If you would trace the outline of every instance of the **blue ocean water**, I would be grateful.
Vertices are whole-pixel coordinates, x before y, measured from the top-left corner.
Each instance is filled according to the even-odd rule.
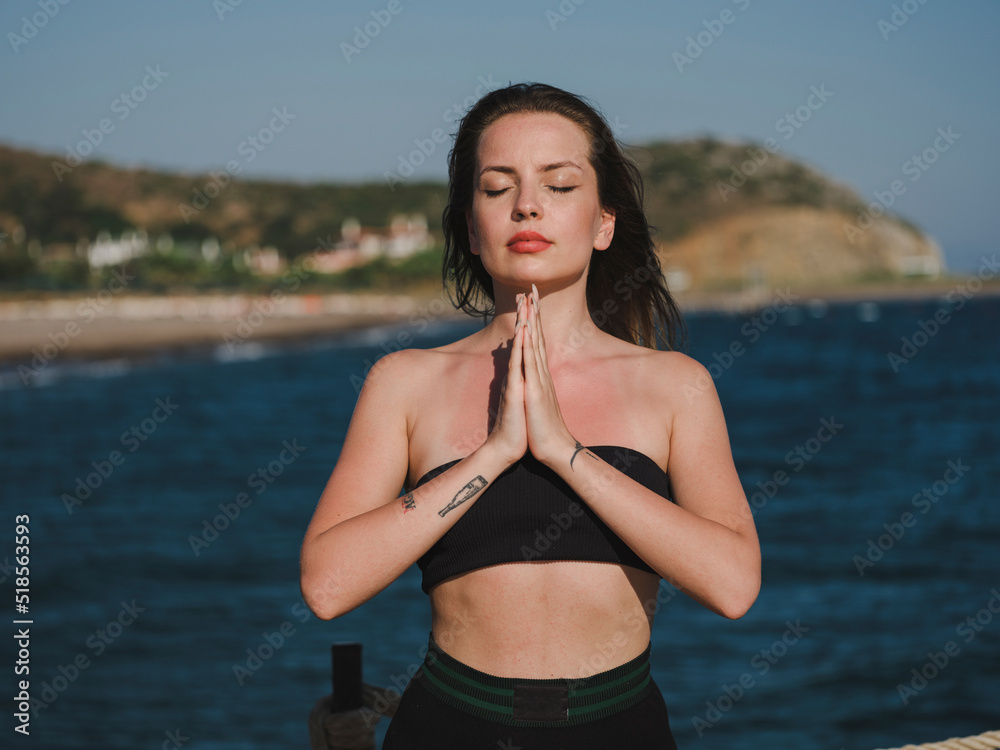
[[[329,645],[338,641],[363,641],[366,682],[403,685],[428,637],[430,611],[414,568],[361,609],[332,622],[321,622],[304,610],[298,589],[298,551],[303,533],[337,456],[365,369],[406,332],[426,348],[473,330],[473,324],[439,324],[424,331],[386,328],[285,350],[252,349],[253,358],[196,357],[53,367],[29,389],[9,372],[0,377],[0,485],[3,489],[2,573],[5,595],[13,598],[14,516],[30,514],[31,693],[36,700],[29,746],[52,748],[263,748],[308,747],[306,718],[314,702],[329,691]],[[691,314],[689,353],[710,367],[725,409],[736,463],[755,510],[764,559],[763,589],[751,612],[738,621],[724,620],[679,594],[665,601],[655,624],[653,662],[680,748],[880,748],[1000,729],[1000,513],[996,429],[1000,419],[1000,299],[982,297],[965,304],[932,336],[921,334],[944,301],[799,306],[781,315]],[[222,532],[206,532],[206,524],[228,509]],[[5,637],[4,672],[17,656]],[[895,366],[904,336],[915,346]],[[9,698],[4,733],[13,728]]]

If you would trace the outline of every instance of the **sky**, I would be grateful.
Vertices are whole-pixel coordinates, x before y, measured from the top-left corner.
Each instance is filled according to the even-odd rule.
[[[703,2],[612,2],[608,0],[511,0],[501,3],[413,0],[378,0],[354,3],[335,0],[146,0],[3,0],[0,17],[0,143],[59,154],[196,174],[233,167],[241,177],[288,179],[304,182],[443,180],[456,118],[481,94],[510,82],[541,81],[581,94],[599,107],[625,144],[709,135],[726,140],[776,140],[783,154],[803,161],[917,224],[940,244],[952,272],[975,272],[997,250],[1000,98],[999,4],[993,0],[864,0],[710,0]]]

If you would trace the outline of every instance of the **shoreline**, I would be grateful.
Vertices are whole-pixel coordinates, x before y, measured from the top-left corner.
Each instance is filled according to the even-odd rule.
[[[421,327],[437,320],[462,319],[443,298],[422,295],[349,294],[268,296],[264,295],[120,296],[99,293],[87,296],[0,302],[0,367],[25,367],[39,372],[52,362],[120,358],[135,359],[164,354],[181,354],[222,349],[236,355],[240,347],[269,344],[291,344],[331,338],[381,326],[408,323]]]
[[[57,359],[78,360],[144,357],[163,354],[180,354],[224,347],[231,353],[248,344],[296,344],[344,335],[381,326],[405,325],[398,342],[406,347],[405,324],[420,332],[431,322],[471,320],[468,316],[455,310],[444,295],[347,293],[274,297],[239,294],[152,296],[115,296],[107,291],[85,296],[0,301],[0,366],[40,368]],[[908,285],[875,285],[863,287],[791,289],[787,292],[798,305],[821,299],[829,304],[939,299],[964,285],[963,279]],[[674,295],[682,313],[724,312],[745,314],[769,306],[779,295],[781,288],[744,292],[690,292]],[[1000,284],[989,284],[976,291],[976,295],[1000,296]]]

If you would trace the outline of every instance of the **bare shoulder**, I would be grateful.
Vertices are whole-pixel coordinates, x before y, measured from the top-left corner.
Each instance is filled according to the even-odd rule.
[[[405,414],[408,431],[419,408],[429,393],[437,391],[442,383],[474,353],[469,337],[438,347],[426,349],[405,349],[392,352],[378,359],[366,374],[359,394],[358,408],[367,408],[374,404],[380,413],[388,410],[398,414]]]
[[[394,393],[406,392],[419,388],[421,381],[433,378],[440,370],[446,366],[455,345],[449,344],[441,347],[430,349],[405,349],[392,352],[381,357],[371,367],[364,380],[364,388],[381,389],[392,389]]]
[[[424,349],[406,349],[387,355],[383,359],[391,359],[389,366],[396,369],[397,374],[401,372],[407,377],[419,375],[433,380],[442,370],[453,366],[460,360],[470,357],[482,356],[488,349],[483,331],[479,331],[463,338],[436,347]]]
[[[672,413],[676,414],[717,404],[718,398],[713,378],[706,367],[689,355],[676,351],[660,351],[649,350],[649,373],[651,377],[650,387],[665,400]]]
[[[635,352],[634,356],[643,360],[661,376],[682,377],[696,377],[699,372],[705,369],[697,360],[679,351],[672,351],[656,350],[636,345],[629,344],[630,349]]]
[[[408,471],[410,434],[426,382],[442,369],[441,355],[433,350],[406,349],[392,352],[378,359],[365,374],[339,456],[310,527],[309,533],[320,533],[334,524],[372,509],[394,497],[403,485]]]
[[[656,350],[620,341],[614,351],[614,356],[630,371],[636,373],[640,379],[639,384],[647,395],[663,399],[662,403],[673,411],[683,404],[692,405],[695,394],[703,394],[710,399],[716,398],[713,380],[707,369],[698,361],[683,352]]]

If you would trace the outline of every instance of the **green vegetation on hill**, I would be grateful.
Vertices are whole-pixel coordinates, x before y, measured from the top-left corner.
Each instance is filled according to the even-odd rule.
[[[290,259],[339,239],[342,221],[352,216],[368,227],[386,227],[392,214],[424,213],[431,231],[438,231],[447,189],[436,183],[403,183],[391,190],[384,184],[320,184],[232,179],[222,171],[194,177],[142,169],[123,169],[98,161],[86,162],[57,177],[53,164],[62,163],[55,157],[0,146],[0,231],[12,236],[16,225],[22,225],[27,243],[34,239],[44,245],[93,240],[102,229],[116,236],[126,229],[141,228],[151,236],[168,233],[176,240],[200,241],[211,235],[236,247],[275,245]]]
[[[700,225],[718,218],[767,206],[808,206],[816,208],[836,208],[850,213],[860,209],[861,201],[853,192],[806,166],[756,144],[732,144],[709,138],[695,140],[657,143],[631,151],[642,170],[646,189],[646,211],[650,221],[658,230],[661,240],[680,238]]]
[[[33,267],[14,268],[10,259],[0,254],[0,290],[32,290],[38,292],[63,292],[84,289],[105,289],[117,273],[122,272],[128,277],[128,289],[133,292],[154,293],[226,290],[267,294],[280,285],[288,268],[276,277],[256,275],[237,262],[235,256],[225,256],[215,265],[184,252],[152,253],[133,259],[123,266],[113,266],[91,271],[84,259],[50,262],[44,273]],[[381,256],[366,264],[330,274],[312,273],[300,265],[292,265],[298,282],[296,292],[311,293],[346,291],[387,292],[433,290],[440,286],[442,249],[436,246],[402,259],[391,259]]]
[[[85,256],[85,247],[104,231],[117,238],[125,230],[143,229],[151,241],[168,234],[174,245],[130,261],[142,288],[154,289],[256,286],[261,281],[240,266],[238,255],[244,248],[274,246],[290,264],[321,247],[330,247],[340,239],[343,220],[353,217],[366,227],[385,228],[394,214],[424,214],[430,231],[440,238],[440,220],[448,192],[442,183],[362,184],[316,184],[232,179],[223,172],[194,176],[121,168],[98,161],[86,162],[57,177],[58,157],[0,146],[0,287],[7,289],[64,289],[98,284],[103,274],[90,272]],[[631,150],[646,180],[646,212],[661,240],[674,240],[713,220],[767,206],[807,206],[857,212],[863,204],[855,193],[803,165],[757,145],[706,139],[654,143]],[[397,266],[383,258],[364,268],[313,281],[336,288],[366,288],[428,278],[434,251]],[[219,241],[222,259],[212,264],[203,259],[198,250],[202,241],[212,236]]]

